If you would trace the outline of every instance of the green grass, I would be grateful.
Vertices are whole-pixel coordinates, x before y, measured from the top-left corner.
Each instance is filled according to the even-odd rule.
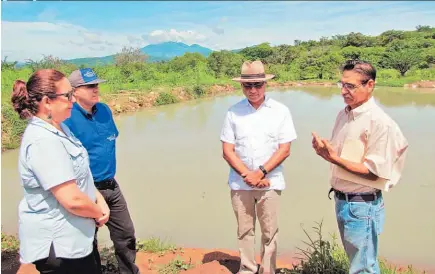
[[[281,273],[298,274],[345,274],[349,272],[349,262],[346,254],[343,248],[338,245],[336,236],[332,234],[332,240],[330,241],[324,239],[322,231],[322,221],[313,227],[314,233],[314,237],[309,234],[305,229],[303,229],[309,241],[304,241],[307,247],[306,249],[298,248],[300,252],[300,263],[294,266],[294,270],[285,270]],[[416,270],[410,265],[405,270],[397,268],[396,266],[390,265],[385,259],[380,259],[380,264],[381,274],[409,274],[426,273],[424,272],[420,272]]]
[[[177,97],[171,93],[169,92],[160,92],[158,96],[155,102],[156,106],[163,105],[176,103],[179,101]]]
[[[176,274],[182,271],[184,271],[193,268],[194,266],[191,262],[191,260],[188,261],[190,262],[187,262],[178,257],[176,258],[167,264],[161,267],[158,271],[159,274]]]
[[[5,233],[1,232],[1,252],[18,252],[19,248],[19,241],[16,236],[11,235],[3,234]]]
[[[174,251],[177,249],[175,245],[162,240],[160,238],[154,237],[149,238],[151,239],[143,240],[138,240],[136,246],[138,251],[153,253],[162,253],[170,251]]]

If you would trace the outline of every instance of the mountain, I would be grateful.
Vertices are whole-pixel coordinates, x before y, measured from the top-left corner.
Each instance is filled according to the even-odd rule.
[[[212,51],[211,49],[195,44],[190,45],[190,46],[180,42],[166,42],[162,43],[156,44],[151,44],[141,48],[142,52],[148,55],[147,61],[150,62],[164,61],[169,60],[175,57],[184,55],[186,52],[193,53],[199,53],[207,57]],[[105,64],[109,64],[114,62],[114,55],[110,55],[108,56],[99,57],[79,58],[67,60],[66,61],[73,64],[78,66],[83,65],[87,65],[92,66],[98,63]]]
[[[144,53],[155,58],[166,60],[171,59],[177,56],[183,56],[186,52],[193,53],[197,52],[207,57],[212,51],[212,50],[201,46],[197,44],[193,44],[190,46],[180,42],[166,42],[164,43],[156,44],[152,44],[145,47],[140,50]]]

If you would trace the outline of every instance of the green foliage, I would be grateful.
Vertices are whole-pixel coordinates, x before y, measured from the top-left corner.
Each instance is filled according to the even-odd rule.
[[[387,53],[385,60],[386,63],[388,63],[388,66],[396,69],[400,72],[401,76],[404,76],[406,72],[414,66],[421,62],[423,59],[421,52],[421,51],[414,49],[405,49],[401,50],[393,51]]]
[[[261,60],[262,62],[267,63],[267,58],[272,55],[273,51],[273,50],[269,43],[263,43],[261,44],[256,46],[244,48],[244,49],[240,51],[240,55],[241,53],[245,58],[245,59],[253,61],[257,60]]]
[[[376,45],[376,38],[374,37],[364,35],[360,33],[356,33],[352,32],[346,36],[346,39],[343,46],[345,47],[349,46],[360,47],[371,47]]]
[[[16,66],[17,62],[18,63],[17,61],[13,62],[8,62],[7,60],[7,56],[5,56],[3,60],[1,62],[1,71],[15,70]]]
[[[136,245],[137,251],[140,251],[152,253],[157,253],[170,251],[174,251],[176,248],[176,246],[170,243],[163,241],[159,238],[155,237],[151,237],[150,239],[144,240],[138,240]]]
[[[332,235],[332,241],[328,241],[323,238],[322,231],[322,222],[318,223],[316,221],[316,226],[313,227],[315,237],[311,237],[305,229],[303,229],[308,239],[308,242],[304,241],[304,243],[308,246],[307,250],[299,248],[302,256],[300,264],[294,266],[293,270],[282,270],[281,273],[296,274],[345,274],[349,272],[350,263],[344,250],[337,243],[337,239],[335,235]],[[380,265],[381,274],[417,274],[419,272],[409,265],[406,270],[400,270],[396,267],[389,264],[381,258]]]
[[[11,235],[3,234],[5,233],[1,232],[1,252],[18,252],[19,248],[19,241],[16,236]]]
[[[177,257],[166,265],[160,268],[158,271],[159,274],[176,274],[182,271],[184,271],[193,268],[194,266],[191,261],[191,259],[187,262],[183,260],[179,257]]]
[[[397,39],[398,40],[404,39],[405,36],[403,31],[392,30],[388,30],[380,35],[378,38],[379,41],[380,39],[380,44],[381,46],[385,46],[393,41]]]
[[[140,48],[128,47],[123,47],[120,53],[117,53],[114,58],[115,65],[118,66],[123,66],[133,64],[140,64],[145,62],[147,58],[147,55],[142,52]]]
[[[52,55],[45,56],[45,54],[42,59],[38,61],[30,59],[26,61],[27,67],[28,67],[34,72],[41,69],[53,69],[61,71],[67,74],[71,73],[74,70],[78,68],[76,66],[61,59]]]
[[[309,248],[306,250],[299,248],[302,256],[300,264],[294,267],[294,270],[290,273],[317,274],[344,274],[348,273],[349,264],[347,258],[340,249],[336,243],[335,238],[332,243],[323,239],[322,230],[322,222],[317,224],[317,226],[313,227],[315,232],[316,238],[312,238],[304,228],[304,232],[308,238],[308,242],[303,241]]]
[[[101,78],[108,81],[100,85],[100,94],[115,94],[122,90],[132,90],[145,93],[156,89],[170,90],[176,87],[183,87],[194,99],[206,95],[206,87],[216,84],[230,84],[238,86],[230,79],[239,75],[242,63],[247,60],[262,60],[266,65],[266,73],[276,74],[275,82],[295,81],[335,80],[339,78],[339,68],[346,59],[359,59],[371,62],[378,70],[377,85],[398,86],[421,80],[433,80],[435,63],[435,28],[428,26],[417,26],[415,31],[389,30],[376,37],[354,32],[330,37],[322,37],[317,41],[313,40],[305,41],[295,40],[293,45],[285,45],[271,46],[268,42],[245,48],[236,53],[226,50],[212,52],[207,58],[198,53],[188,53],[165,62],[149,63],[145,55],[138,48],[123,48],[120,53],[113,56],[114,64],[102,63],[91,66]],[[34,71],[44,68],[54,68],[68,75],[78,66],[49,55],[38,61],[28,60],[24,67],[16,68],[16,62],[8,62],[6,56],[2,61],[2,84],[1,88],[2,102],[2,148],[14,148],[19,145],[20,139],[27,122],[20,119],[11,106],[11,93],[13,84],[16,79],[27,80]],[[157,97],[156,105],[168,104],[178,102],[177,97],[165,91]]]
[[[214,74],[215,78],[228,77],[236,77],[240,72],[241,66],[244,60],[243,56],[239,54],[224,50],[222,51],[216,51],[211,53],[207,59],[208,66]]]
[[[179,72],[189,70],[194,70],[201,66],[203,67],[206,63],[207,65],[207,60],[204,56],[199,53],[186,53],[182,56],[176,57],[168,62],[169,69],[173,71],[177,71]]]
[[[197,98],[204,96],[206,93],[206,89],[204,87],[197,85],[193,87],[193,93],[196,99]]]

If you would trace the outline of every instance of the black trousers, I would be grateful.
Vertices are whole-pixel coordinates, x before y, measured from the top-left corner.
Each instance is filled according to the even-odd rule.
[[[133,273],[134,274],[139,273],[139,270],[135,263],[136,257],[136,242],[134,226],[128,210],[126,201],[116,181],[114,180],[114,184],[109,187],[100,187],[96,184],[98,189],[104,198],[110,209],[110,215],[109,220],[106,224],[109,230],[111,239],[113,243],[115,251],[115,255],[119,266],[120,273],[125,274]],[[99,269],[101,269],[101,260],[98,251],[97,234],[98,228],[96,231],[94,243],[94,255]]]
[[[34,262],[36,269],[42,274],[74,274],[78,273],[83,274],[97,274],[101,272],[101,271],[97,264],[95,257],[93,253],[83,258],[74,259],[60,258],[56,258],[53,249],[51,245],[49,257],[44,259],[39,260]]]

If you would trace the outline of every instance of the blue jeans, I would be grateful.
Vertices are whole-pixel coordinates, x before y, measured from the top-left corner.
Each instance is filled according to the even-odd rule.
[[[345,200],[340,200],[335,197],[336,205],[336,215],[341,238],[345,250],[350,262],[349,274],[372,273],[380,274],[379,262],[377,258],[378,252],[378,235],[382,232],[385,216],[384,202],[382,196],[376,200],[371,202],[348,202]]]

